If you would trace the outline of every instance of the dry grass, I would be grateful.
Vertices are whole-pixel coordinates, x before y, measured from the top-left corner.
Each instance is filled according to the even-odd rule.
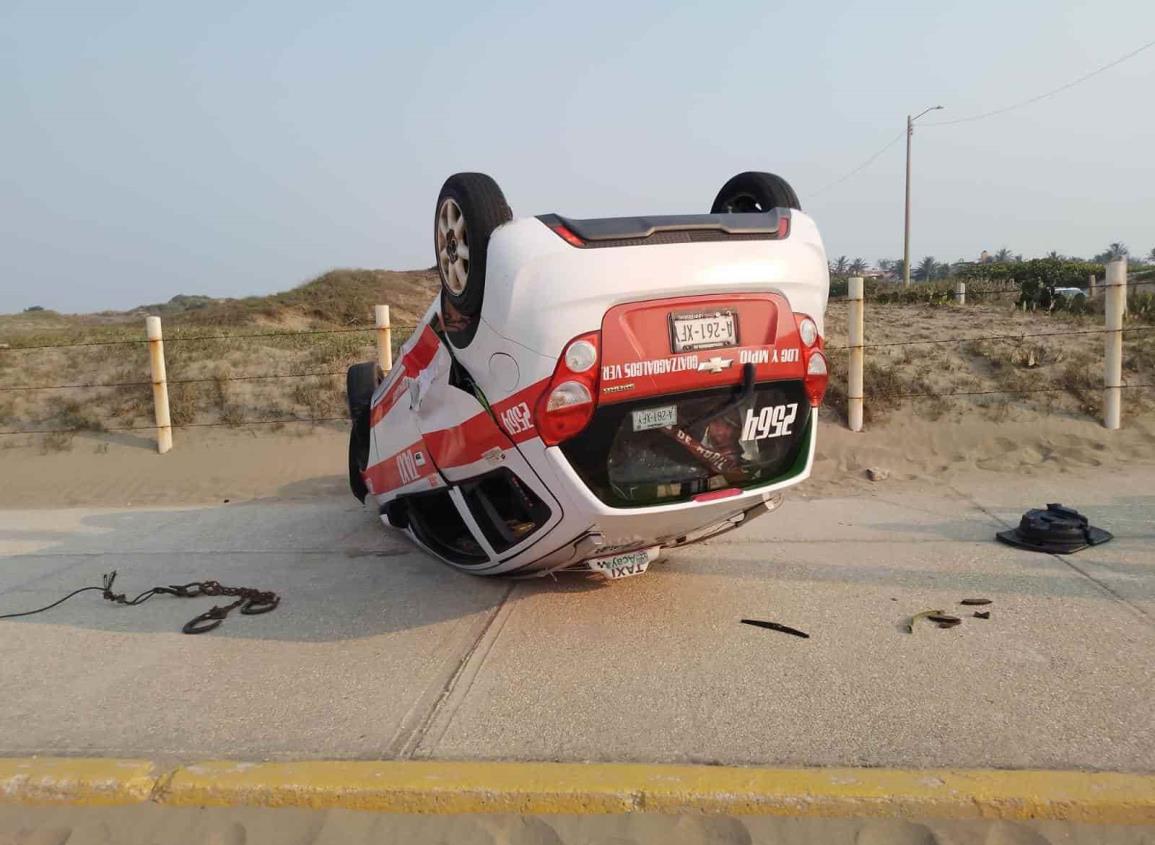
[[[1052,337],[1028,337],[867,348],[864,369],[865,392],[864,415],[867,421],[879,421],[900,406],[910,405],[918,415],[932,419],[948,415],[960,418],[977,413],[996,422],[1012,418],[1021,410],[1097,418],[1101,409],[1104,337],[1100,334],[1078,334]],[[949,338],[978,338],[985,335],[1018,335],[1102,328],[1102,316],[1036,312],[1023,313],[1008,303],[960,306],[950,305],[866,303],[866,344]],[[1155,331],[1139,331],[1125,335],[1124,380],[1128,383],[1155,383]],[[846,368],[849,354],[844,350],[830,350],[831,381],[826,412],[844,421],[846,414]],[[847,343],[847,304],[832,303],[827,315],[827,343],[834,347]],[[1125,390],[1125,413],[1134,414],[1155,410],[1155,390]],[[935,393],[939,395],[925,398],[896,399],[894,394]]]
[[[127,313],[68,316],[46,311],[0,317],[0,353],[0,429],[78,428],[86,430],[149,426],[153,412],[147,351],[144,343],[21,350],[16,347],[143,339],[143,317],[149,312],[163,315],[170,405],[173,424],[212,423],[236,425],[253,420],[342,416],[344,412],[343,377],[323,375],[300,378],[255,379],[251,376],[342,373],[349,365],[375,356],[375,339],[373,331],[260,338],[230,337],[243,334],[370,327],[374,304],[390,304],[395,347],[401,344],[438,289],[435,272],[333,271],[295,289],[270,296],[230,300],[179,297],[172,305],[156,306]],[[140,384],[55,391],[8,390],[2,388],[127,382]],[[182,340],[205,335],[225,337],[213,340]],[[54,440],[45,446],[56,451],[65,445]]]

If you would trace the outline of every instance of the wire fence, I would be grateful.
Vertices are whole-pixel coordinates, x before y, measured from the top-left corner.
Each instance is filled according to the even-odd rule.
[[[348,416],[337,417],[294,417],[258,420],[245,420],[225,422],[193,422],[172,424],[172,428],[182,429],[191,428],[226,427],[233,428],[237,427],[267,425],[280,425],[298,423],[348,422]],[[155,431],[156,425],[132,425],[130,426],[107,426],[8,430],[0,431],[0,435],[39,435],[139,431]]]
[[[164,338],[165,344],[200,341],[224,341],[346,334],[368,334],[377,331],[377,326],[351,328],[236,334],[194,335],[172,335]],[[0,353],[38,350],[127,345],[146,345],[150,342],[146,337],[137,339],[125,339],[45,344],[21,344],[0,346]],[[416,329],[417,324],[410,325],[391,325],[391,329],[404,331]]]
[[[1155,326],[1132,326],[1117,330],[1104,328],[1094,329],[991,335],[980,335],[908,340],[888,342],[836,345],[826,346],[827,351],[840,351],[856,348],[866,349],[934,344],[946,344],[982,341],[1019,341],[1034,338],[1103,334],[1114,333],[1120,331],[1127,333],[1136,332],[1155,331]]]
[[[224,382],[341,376],[345,375],[345,371],[331,371],[329,372],[295,373],[206,377],[182,379],[166,379],[167,385],[179,385]],[[125,382],[97,382],[81,384],[35,385],[0,386],[0,392],[25,391],[45,391],[102,388],[117,388],[151,386],[153,381],[144,380]]]
[[[826,345],[825,352],[838,352],[928,345],[985,342],[1023,342],[1031,339],[1148,332],[1155,331],[1155,325],[1128,325],[1117,328],[1101,327],[1027,332],[968,335]],[[381,330],[407,332],[418,328],[418,323],[285,331],[197,334],[182,334],[178,331],[163,339],[164,344],[203,342],[259,341],[331,335],[378,334],[377,343],[382,344]],[[886,391],[872,393],[871,398],[900,400],[909,399],[1069,393],[1078,395],[1103,391],[1102,387],[1064,385],[1020,388],[946,390]],[[214,375],[164,379],[165,390],[169,386],[344,377],[344,370]],[[0,393],[13,394],[56,391],[155,388],[160,384],[153,379],[0,385]],[[347,421],[347,417],[324,415],[294,416],[250,420],[184,421],[172,424],[172,429],[330,423]],[[97,421],[78,426],[41,426],[0,429],[0,436],[70,434],[98,432],[148,431],[157,429],[157,424],[109,425]],[[127,339],[116,339],[0,346],[0,354],[26,351],[145,345],[152,342],[147,338]],[[966,292],[966,298],[1022,295],[1017,285]],[[884,299],[847,297],[830,298],[831,303],[860,301],[873,307],[880,304],[919,305],[918,301],[888,302]],[[1153,280],[1122,284],[1104,284],[1096,286],[1096,291],[1155,285]],[[1120,378],[1119,390],[1155,389],[1155,380],[1124,384]]]
[[[865,298],[868,303],[874,305],[896,305],[937,304],[954,300],[958,294],[950,288],[934,286],[955,281],[948,278],[928,283],[923,282],[907,287],[895,282],[886,282],[887,288],[869,292]],[[1023,290],[1019,284],[1002,287],[966,287],[965,300],[1015,296],[1022,296]],[[1100,292],[1119,287],[1131,290],[1138,288],[1155,288],[1155,278],[1151,279],[1130,281],[1123,285],[1098,284],[1092,289],[1081,289],[1086,297],[1096,296]],[[853,301],[849,294],[829,297],[828,304],[841,304]],[[1059,293],[1054,299],[1062,297]]]

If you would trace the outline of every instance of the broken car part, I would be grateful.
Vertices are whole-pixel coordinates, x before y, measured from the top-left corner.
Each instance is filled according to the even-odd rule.
[[[741,619],[740,623],[777,631],[802,638],[809,638],[809,634],[794,628],[777,623],[768,621],[749,619]]]
[[[1018,527],[996,533],[996,538],[1006,544],[1027,550],[1058,554],[1070,554],[1091,546],[1107,542],[1114,536],[1110,533],[1090,525],[1086,517],[1075,510],[1056,503],[1050,503],[1043,509],[1032,509],[1024,513]]]
[[[906,624],[905,628],[907,633],[913,633],[915,624],[921,619],[926,619],[933,615],[937,615],[945,612],[941,610],[928,610],[916,614],[911,617]]]
[[[961,618],[954,616],[941,613],[927,614],[928,621],[934,622],[941,628],[946,628],[953,627],[961,623]]]

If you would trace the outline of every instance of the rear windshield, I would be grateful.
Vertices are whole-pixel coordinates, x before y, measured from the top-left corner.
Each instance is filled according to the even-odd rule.
[[[737,388],[715,389],[600,407],[585,432],[561,445],[562,451],[586,484],[602,502],[617,507],[633,507],[672,503],[719,489],[758,486],[780,479],[792,470],[806,442],[811,409],[801,381],[775,381],[755,385],[750,395],[743,398]]]

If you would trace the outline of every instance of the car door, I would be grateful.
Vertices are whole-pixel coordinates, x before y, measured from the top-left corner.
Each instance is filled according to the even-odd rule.
[[[371,443],[368,464],[364,477],[370,492],[382,506],[395,498],[445,487],[446,482],[429,456],[414,414],[412,384],[432,359],[440,342],[427,324],[404,345],[396,365],[378,388],[372,400],[370,413]]]
[[[411,385],[414,418],[428,456],[446,481],[453,487],[454,500],[478,542],[486,551],[490,564],[497,564],[530,549],[561,519],[560,506],[506,432],[499,425],[482,392],[455,357],[447,341],[439,333],[439,347]]]

